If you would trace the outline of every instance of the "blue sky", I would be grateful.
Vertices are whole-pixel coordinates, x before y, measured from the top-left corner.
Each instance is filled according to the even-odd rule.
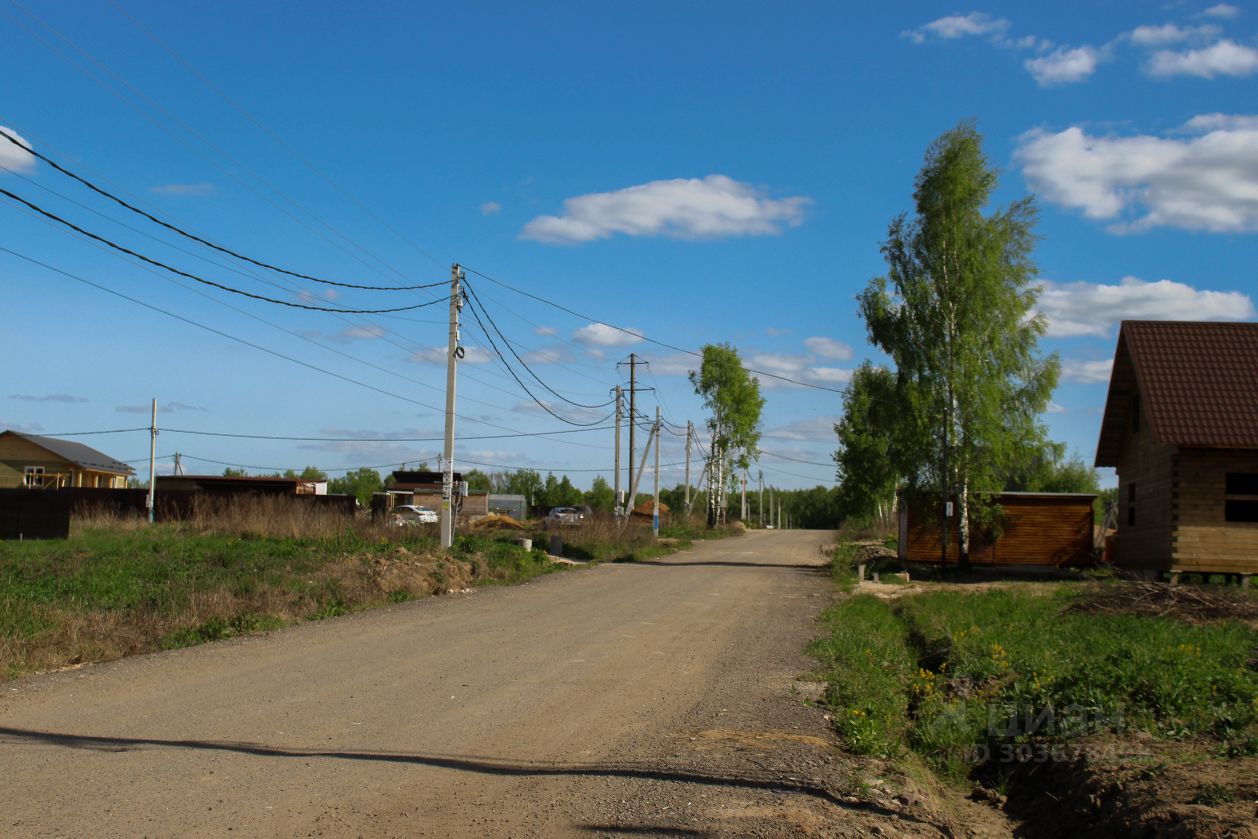
[[[453,261],[587,316],[580,318],[468,275],[490,315],[546,384],[577,403],[600,404],[628,373],[615,365],[634,351],[651,362],[639,408],[681,424],[704,417],[684,375],[696,359],[595,323],[626,327],[676,348],[730,340],[751,366],[819,386],[808,389],[765,378],[764,480],[783,487],[829,484],[841,389],[852,368],[871,353],[853,298],[884,268],[878,248],[894,215],[911,209],[912,182],[929,141],[964,118],[975,118],[1001,176],[1000,204],[1033,191],[1041,206],[1037,259],[1050,331],[1043,349],[1060,353],[1065,373],[1046,420],[1054,437],[1091,461],[1118,323],[1122,317],[1253,320],[1258,204],[1258,7],[1240,3],[1102,3],[1078,15],[1050,4],[965,6],[890,2],[859,10],[832,3],[421,4],[38,2],[0,4],[0,124],[42,153],[155,214],[254,258],[317,277],[377,286],[446,281]],[[6,342],[0,425],[43,434],[146,426],[149,398],[161,404],[159,455],[185,454],[187,471],[221,472],[222,465],[337,469],[434,459],[439,442],[373,442],[373,438],[439,438],[444,389],[444,309],[439,305],[387,317],[325,314],[262,303],[146,270],[0,199],[0,246],[182,317],[178,320],[0,251]],[[220,283],[293,302],[353,309],[413,305],[434,295],[335,289],[253,268],[188,243],[108,202],[4,143],[0,187],[144,254]],[[474,322],[466,327],[459,390],[460,435],[488,436],[570,429],[538,408],[495,360]],[[610,429],[543,437],[460,440],[455,461],[568,472],[581,486],[613,462]],[[147,456],[146,432],[77,438],[123,460]],[[604,412],[570,408],[534,384],[534,393],[573,421],[595,422]],[[291,441],[193,435],[186,431],[347,439]],[[682,460],[681,439],[665,436],[663,463]],[[665,466],[664,484],[680,481],[680,468]]]

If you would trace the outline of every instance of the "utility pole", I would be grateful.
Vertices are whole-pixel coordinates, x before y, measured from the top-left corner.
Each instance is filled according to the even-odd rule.
[[[181,456],[179,452],[174,452],[174,474],[179,476],[183,475],[181,460]]]
[[[764,527],[764,493],[763,470],[758,470],[759,488],[759,499],[758,503],[759,521],[759,525],[762,530]]]
[[[659,521],[660,511],[659,488],[660,453],[660,442],[662,435],[662,429],[660,408],[657,404],[654,432],[655,440],[654,467],[654,493],[653,516],[653,536],[659,537]]]
[[[629,488],[629,499],[635,499],[642,475],[645,469],[648,454],[651,446],[652,440],[656,433],[656,429],[652,428],[651,434],[649,436],[644,450],[642,459],[637,471],[636,476],[632,481]],[[622,527],[629,521],[630,517],[627,514],[621,522]],[[631,506],[628,510],[632,510]]]
[[[624,500],[622,495],[621,480],[621,424],[623,417],[622,399],[623,395],[622,387],[618,384],[615,388],[615,455],[614,478],[614,514],[617,519],[623,514],[623,506]]]
[[[691,507],[690,480],[691,440],[693,433],[693,423],[688,420],[685,444],[685,499],[684,503],[685,513],[688,521],[690,515]]]
[[[146,502],[149,523],[153,524],[155,517],[155,480],[156,442],[158,431],[156,422],[157,418],[157,402],[154,397],[152,401],[150,435],[149,484]]]
[[[635,455],[635,430],[637,418],[636,405],[636,355],[632,352],[629,357],[630,379],[630,392],[628,453],[629,457],[629,473],[630,483],[633,484],[633,466]],[[633,508],[636,499],[631,497],[628,501],[628,508]]]
[[[442,496],[440,516],[440,530],[441,548],[448,549],[452,546],[454,529],[454,509],[453,500],[455,415],[456,395],[456,365],[464,352],[460,344],[459,317],[463,302],[461,284],[464,274],[459,264],[452,264],[449,312],[449,325],[444,438],[442,463],[444,468],[442,483]]]

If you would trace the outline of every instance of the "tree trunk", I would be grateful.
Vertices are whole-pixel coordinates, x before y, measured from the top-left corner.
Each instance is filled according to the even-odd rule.
[[[964,473],[960,477],[960,486],[958,494],[959,513],[958,522],[959,553],[958,562],[960,570],[968,572],[970,568],[970,533],[969,492],[968,481]]]

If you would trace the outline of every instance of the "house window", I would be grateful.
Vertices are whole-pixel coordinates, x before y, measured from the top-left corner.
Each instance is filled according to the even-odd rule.
[[[24,470],[24,486],[34,488],[38,488],[43,486],[45,470],[44,466],[27,466]]]
[[[1225,483],[1225,521],[1231,522],[1258,523],[1258,473],[1227,473]]]

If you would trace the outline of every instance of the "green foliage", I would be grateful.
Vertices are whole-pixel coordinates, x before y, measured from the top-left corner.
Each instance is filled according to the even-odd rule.
[[[893,430],[897,423],[898,406],[895,375],[888,370],[865,361],[855,370],[845,393],[845,409],[843,418],[834,428],[840,445],[834,456],[840,488],[839,506],[843,517],[865,518],[882,515],[894,505],[898,474],[893,455]]]
[[[825,615],[829,634],[813,648],[828,669],[836,727],[861,748],[886,752],[903,743],[955,778],[968,773],[975,747],[996,755],[1003,749],[1033,744],[1056,745],[1095,731],[1145,730],[1159,737],[1213,736],[1225,750],[1258,735],[1258,673],[1250,663],[1258,632],[1239,624],[1195,626],[1172,619],[1132,615],[1086,614],[1069,611],[1071,593],[1042,596],[1008,589],[980,593],[940,592],[901,598],[891,605],[862,597],[848,599]]]
[[[832,708],[835,727],[853,749],[860,754],[893,756],[903,748],[905,726],[908,713],[908,686],[916,667],[916,660],[901,622],[882,602],[870,595],[849,597],[822,617],[827,634],[811,646],[812,655],[820,659],[830,674],[825,701]]]
[[[560,506],[577,506],[583,504],[584,498],[583,493],[574,486],[566,475],[559,479],[549,472],[542,489],[536,496],[534,503],[543,506],[553,507]]]
[[[895,364],[897,407],[889,433],[891,459],[908,488],[936,495],[957,493],[965,516],[969,495],[999,492],[1009,474],[1040,450],[1045,433],[1039,418],[1057,381],[1057,357],[1039,358],[1036,345],[1045,328],[1044,317],[1032,314],[1038,291],[1032,257],[1036,208],[1030,197],[984,214],[998,179],[982,152],[980,136],[972,124],[963,123],[934,141],[914,185],[915,216],[894,218],[882,250],[889,272],[873,280],[859,298],[871,342],[889,355]]]
[[[363,467],[356,470],[351,471],[340,477],[331,479],[328,486],[328,491],[333,494],[354,495],[362,505],[369,505],[372,494],[383,490],[384,484],[378,471],[368,467]]]
[[[1078,455],[1066,457],[1064,444],[1048,442],[1034,455],[1015,467],[1006,479],[1004,490],[1011,491],[1099,494],[1100,490],[1097,472]]]
[[[470,490],[483,491],[493,491],[493,480],[490,474],[484,472],[478,469],[472,469],[462,473],[463,480],[467,482]]]
[[[758,456],[759,424],[765,399],[761,396],[758,381],[743,368],[738,352],[733,346],[723,343],[703,346],[700,370],[689,372],[689,379],[709,412],[708,428],[713,434],[714,443],[726,456],[734,469],[730,472],[742,472],[750,468],[751,460]]]
[[[591,489],[584,494],[584,503],[595,511],[609,513],[613,511],[615,500],[614,490],[605,478],[600,475],[593,479]]]

